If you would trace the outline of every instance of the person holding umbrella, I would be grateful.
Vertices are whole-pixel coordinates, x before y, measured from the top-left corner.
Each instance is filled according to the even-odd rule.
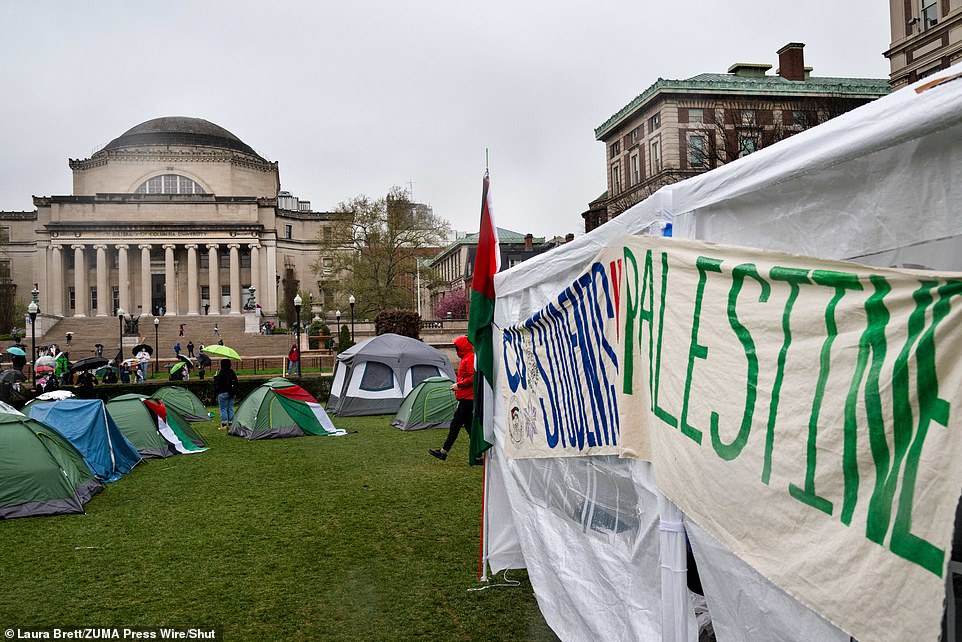
[[[215,393],[218,401],[221,423],[220,430],[227,430],[234,421],[234,401],[239,389],[239,381],[236,374],[232,369],[230,359],[225,358],[220,360],[220,369],[214,377]]]
[[[209,356],[204,351],[204,345],[201,344],[199,353],[197,358],[198,360],[198,374],[200,379],[203,380],[205,376],[206,369],[212,367],[212,362]]]

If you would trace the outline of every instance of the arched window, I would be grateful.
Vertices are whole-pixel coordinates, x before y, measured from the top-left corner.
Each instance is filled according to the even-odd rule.
[[[174,174],[167,174],[165,175],[155,176],[142,183],[137,189],[135,193],[142,194],[205,194],[204,189],[194,181],[186,177]]]

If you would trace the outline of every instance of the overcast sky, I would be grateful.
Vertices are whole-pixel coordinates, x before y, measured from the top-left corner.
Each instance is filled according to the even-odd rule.
[[[489,151],[495,220],[500,227],[541,236],[584,232],[580,212],[605,189],[605,150],[592,131],[658,78],[684,79],[703,72],[724,72],[735,61],[777,64],[776,50],[790,41],[805,42],[805,61],[817,76],[887,77],[890,34],[886,2],[704,0],[698,3],[609,0],[578,2],[407,0],[401,2],[354,0],[184,2],[0,0],[0,210],[33,210],[31,195],[69,195],[72,187],[68,158],[86,158],[132,126],[162,116],[198,116],[224,127],[280,167],[281,185],[322,212],[358,194],[382,195],[392,186],[412,187],[415,200],[428,203],[457,230],[477,231],[486,147]]]

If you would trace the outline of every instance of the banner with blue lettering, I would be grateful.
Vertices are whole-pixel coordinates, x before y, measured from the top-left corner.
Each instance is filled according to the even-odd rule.
[[[619,292],[621,259],[617,258],[609,263],[597,262],[560,292],[546,307],[516,325],[502,330],[502,375],[500,386],[507,411],[508,440],[504,447],[509,457],[517,458],[619,454],[622,416],[618,409],[618,391],[620,387],[619,361],[614,340],[618,335]]]
[[[540,440],[551,451],[594,453],[587,441],[653,462],[658,486],[684,513],[771,581],[856,638],[867,640],[937,639],[956,508],[962,481],[962,274],[874,268],[762,251],[639,235],[613,245],[600,255],[594,267],[545,311],[504,333],[508,387],[518,399],[521,445]],[[532,369],[540,378],[535,399],[517,392],[532,389]]]

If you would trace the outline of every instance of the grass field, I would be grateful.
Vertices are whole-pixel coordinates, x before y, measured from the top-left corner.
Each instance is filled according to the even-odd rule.
[[[211,446],[207,452],[144,462],[89,502],[86,515],[7,520],[0,523],[0,628],[31,626],[214,626],[225,640],[556,640],[541,614],[524,572],[509,573],[522,581],[520,587],[467,591],[480,585],[476,579],[482,470],[466,464],[467,437],[463,434],[446,463],[430,457],[425,450],[440,445],[446,431],[436,429],[405,434],[389,425],[390,417],[335,419],[337,426],[357,433],[342,437],[316,437],[250,442],[219,432],[215,421],[195,425]]]

